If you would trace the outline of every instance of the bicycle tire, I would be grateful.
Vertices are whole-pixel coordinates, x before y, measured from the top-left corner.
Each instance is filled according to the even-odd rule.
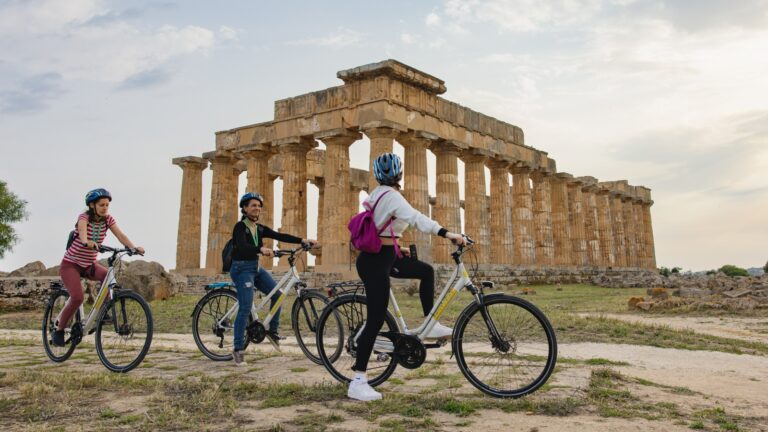
[[[72,341],[70,330],[69,339],[65,334],[65,347],[59,347],[52,344],[52,334],[56,327],[56,319],[61,310],[68,299],[70,295],[65,291],[61,290],[57,290],[50,295],[44,314],[42,324],[42,337],[44,349],[48,358],[54,362],[58,363],[66,361],[72,354],[77,344]],[[73,326],[80,326],[80,314],[78,309],[74,317],[74,321]]]
[[[215,361],[227,361],[232,360],[232,354],[234,347],[234,316],[222,326],[218,324],[220,320],[228,310],[237,303],[237,296],[234,291],[227,289],[218,289],[208,293],[198,301],[192,316],[192,329],[193,337],[198,348],[205,356]],[[248,346],[250,339],[246,334],[244,349]],[[255,318],[250,313],[249,324]]]
[[[317,341],[318,353],[324,366],[334,378],[343,383],[350,382],[355,373],[351,368],[355,361],[355,346],[352,339],[362,326],[367,315],[367,300],[365,296],[357,294],[349,294],[339,296],[328,304],[318,320]],[[392,374],[397,366],[397,362],[394,356],[383,351],[378,353],[383,357],[377,357],[377,350],[373,349],[367,370],[370,385],[374,387],[386,381]],[[398,332],[399,328],[391,313],[387,310],[384,323],[380,332]],[[343,348],[340,354],[333,357],[339,348]],[[391,344],[391,340],[382,338],[382,339]]]
[[[489,327],[484,320],[480,306],[476,303],[472,303],[463,310],[457,321],[453,336],[452,347],[459,368],[468,381],[481,391],[491,396],[503,398],[516,398],[532,393],[546,383],[554,369],[557,357],[557,344],[554,330],[546,317],[536,306],[525,300],[508,295],[498,294],[485,297],[484,304],[502,339],[510,345],[509,351],[504,352],[492,346]],[[486,374],[487,367],[496,367],[504,369]],[[480,359],[468,363],[466,356]],[[494,360],[485,362],[489,358]]]
[[[296,298],[293,304],[291,314],[292,328],[298,344],[302,351],[309,360],[316,364],[323,364],[319,356],[316,343],[317,343],[316,331],[319,318],[328,303],[328,298],[319,292],[311,290],[303,291]],[[330,356],[331,360],[335,361],[341,351],[341,345],[338,350]]]
[[[139,365],[149,351],[153,335],[153,318],[149,306],[142,296],[132,291],[115,291],[113,299],[109,300],[100,312],[96,329],[96,351],[103,365],[110,371],[121,373],[126,373]],[[143,335],[143,341],[139,339]],[[111,321],[106,320],[111,317]]]

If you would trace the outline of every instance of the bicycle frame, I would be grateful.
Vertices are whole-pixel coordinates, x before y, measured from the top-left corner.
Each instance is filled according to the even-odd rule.
[[[92,308],[87,316],[83,321],[82,317],[81,321],[83,329],[83,334],[89,334],[94,328],[96,323],[96,319],[105,303],[107,298],[114,298],[114,290],[113,288],[117,282],[115,276],[115,266],[111,264],[98,292]],[[82,303],[79,308],[80,312],[80,316],[85,318],[84,306]]]
[[[277,284],[262,300],[258,305],[253,304],[251,310],[255,320],[259,320],[263,323],[269,323],[273,316],[275,315],[291,289],[301,282],[301,280],[295,266],[291,265],[290,271],[286,272]],[[233,323],[239,309],[239,304],[237,303],[225,313],[217,323],[221,327],[225,321],[229,320]],[[264,318],[265,319],[261,320],[258,313],[277,292],[280,292],[280,296]],[[300,293],[301,288],[296,288],[297,294]]]
[[[418,337],[423,340],[425,336],[430,332],[439,319],[458,293],[462,291],[466,286],[472,285],[469,275],[464,266],[463,262],[459,262],[446,283],[438,299],[433,306],[429,314],[425,317],[423,322],[416,329],[410,330],[407,325],[396,300],[393,290],[390,290],[390,299],[398,325],[403,333],[410,334]]]

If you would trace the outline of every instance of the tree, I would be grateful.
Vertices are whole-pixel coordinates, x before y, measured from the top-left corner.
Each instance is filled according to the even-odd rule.
[[[5,252],[10,251],[13,245],[17,243],[18,238],[11,224],[27,218],[26,207],[27,202],[19,198],[13,193],[8,190],[5,182],[0,179],[0,258],[4,257]]]
[[[741,268],[734,265],[727,264],[721,267],[718,271],[723,273],[730,277],[739,276],[743,276],[747,277],[749,274],[746,269]]]
[[[763,268],[764,272],[767,274],[768,274],[768,260]]]

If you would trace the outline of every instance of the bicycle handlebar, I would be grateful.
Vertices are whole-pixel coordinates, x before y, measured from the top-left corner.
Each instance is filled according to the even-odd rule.
[[[293,256],[300,252],[306,252],[313,248],[312,244],[306,243],[302,243],[300,247],[292,249],[276,250],[272,250],[275,257],[279,258],[284,256],[289,255]]]
[[[114,254],[125,253],[130,256],[135,255],[144,255],[139,253],[137,249],[133,248],[115,248],[108,246],[103,245],[99,245],[98,253],[105,253],[110,252]]]

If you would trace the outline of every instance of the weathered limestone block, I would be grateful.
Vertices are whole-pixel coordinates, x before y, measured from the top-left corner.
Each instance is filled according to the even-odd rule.
[[[283,205],[280,232],[286,233],[306,239],[307,233],[307,152],[318,145],[312,137],[295,137],[274,142],[273,146],[277,147],[283,159]]]
[[[23,309],[31,309],[42,308],[46,304],[50,290],[50,286],[51,282],[59,280],[59,277],[4,277],[0,279],[0,311],[5,311]]]
[[[176,270],[189,269],[200,269],[201,238],[202,232],[201,222],[202,218],[202,173],[208,166],[208,161],[198,157],[189,156],[175,159],[171,162],[183,169],[177,240],[176,265]]]
[[[487,163],[491,173],[491,211],[490,215],[491,229],[491,260],[493,264],[512,264],[514,254],[510,212],[511,202],[509,190],[509,176],[508,172],[509,162],[504,160],[492,159]]]
[[[209,160],[213,171],[211,192],[206,260],[206,269],[210,272],[220,272],[222,267],[221,252],[225,244],[231,237],[232,229],[238,218],[237,180],[241,171],[235,166],[235,156],[230,152],[217,151],[204,154],[204,158]]]
[[[568,200],[570,228],[572,247],[572,265],[583,266],[588,265],[587,248],[587,241],[585,235],[585,213],[583,201],[582,190],[583,182],[576,178],[568,180],[567,186],[568,188]]]

